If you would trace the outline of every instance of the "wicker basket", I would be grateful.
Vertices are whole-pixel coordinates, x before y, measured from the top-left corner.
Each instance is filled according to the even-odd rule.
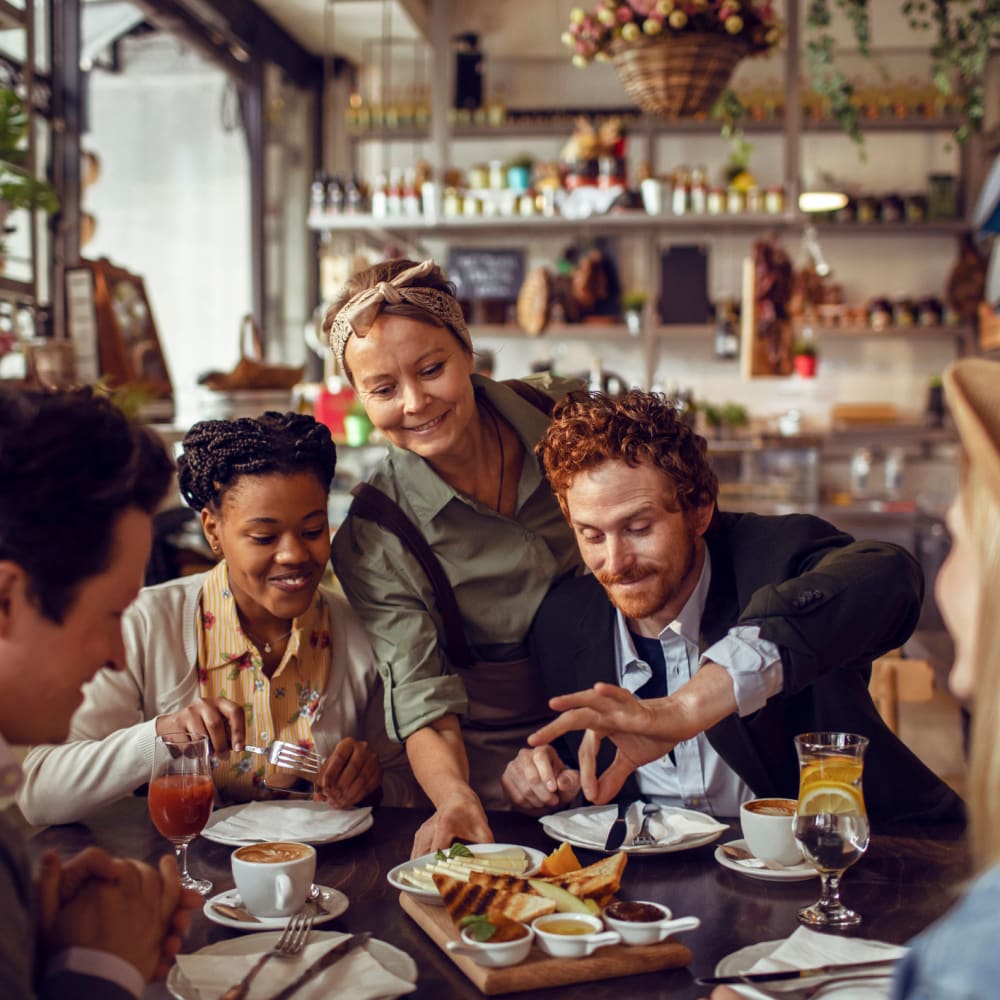
[[[748,54],[748,45],[740,39],[718,34],[689,32],[680,34],[638,39],[632,43],[619,42],[611,52],[612,61],[627,93],[643,111],[675,118],[692,116],[709,110],[725,88],[738,62]]]

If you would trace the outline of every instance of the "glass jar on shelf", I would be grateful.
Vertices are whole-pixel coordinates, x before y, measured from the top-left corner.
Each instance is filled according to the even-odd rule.
[[[727,188],[727,200],[726,205],[728,214],[742,214],[746,209],[746,199],[745,192],[740,188],[732,185]]]
[[[689,206],[689,189],[690,179],[688,169],[682,166],[675,171],[673,179],[673,186],[671,198],[671,207],[673,215],[682,216],[687,214]]]
[[[782,214],[785,210],[786,200],[784,188],[776,185],[768,187],[765,192],[764,199],[764,209],[767,214],[777,215]]]

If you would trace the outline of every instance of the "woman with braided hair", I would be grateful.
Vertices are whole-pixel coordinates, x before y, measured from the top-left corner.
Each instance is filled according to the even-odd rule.
[[[475,373],[472,343],[455,291],[435,263],[396,259],[355,274],[329,309],[323,327],[371,422],[388,438],[388,451],[334,537],[333,569],[369,633],[386,686],[386,723],[390,736],[404,743],[416,778],[436,808],[415,836],[413,855],[450,845],[454,837],[475,843],[493,839],[484,808],[510,808],[499,780],[535,725],[550,716],[543,687],[524,645],[533,615],[552,582],[580,567],[576,544],[532,451],[546,430],[553,401],[580,385],[545,374],[532,381],[503,383]],[[553,799],[571,800],[578,789],[554,786]]]
[[[67,823],[132,792],[148,780],[154,735],[177,730],[209,735],[213,750],[213,776],[221,802],[241,802],[266,796],[286,785],[288,774],[242,748],[283,739],[316,751],[326,761],[316,787],[334,807],[347,807],[370,799],[382,786],[387,803],[407,804],[411,780],[403,753],[385,736],[381,684],[366,634],[345,600],[320,584],[330,553],[327,498],[335,467],[335,449],[327,428],[306,415],[267,413],[256,419],[198,422],[185,436],[177,470],[180,489],[187,504],[199,512],[206,541],[222,558],[212,571],[145,588],[124,616],[125,669],[104,672],[87,690],[65,745],[33,748],[25,762],[26,778],[19,802],[30,823]]]

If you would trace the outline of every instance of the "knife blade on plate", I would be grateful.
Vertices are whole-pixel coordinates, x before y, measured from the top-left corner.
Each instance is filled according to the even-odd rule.
[[[369,931],[358,934],[354,934],[338,943],[325,952],[314,962],[295,980],[274,996],[271,1000],[287,1000],[291,997],[308,981],[314,978],[330,967],[341,958],[357,947],[365,945],[372,935]]]
[[[819,977],[844,973],[883,970],[888,974],[891,967],[900,960],[894,957],[857,963],[848,963],[830,964],[807,969],[797,969],[769,972],[735,974],[731,975],[699,978],[695,981],[700,985],[710,985],[789,981]]]
[[[627,815],[631,805],[623,800],[619,800],[617,804],[617,818],[613,821],[604,845],[604,851],[613,851],[618,849],[626,839],[628,832]]]

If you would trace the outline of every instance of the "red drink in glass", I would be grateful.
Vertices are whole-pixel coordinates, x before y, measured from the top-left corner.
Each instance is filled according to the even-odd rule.
[[[214,785],[211,777],[197,774],[167,774],[151,780],[148,793],[148,807],[152,821],[162,835],[168,838],[191,838],[203,830],[213,809]]]

